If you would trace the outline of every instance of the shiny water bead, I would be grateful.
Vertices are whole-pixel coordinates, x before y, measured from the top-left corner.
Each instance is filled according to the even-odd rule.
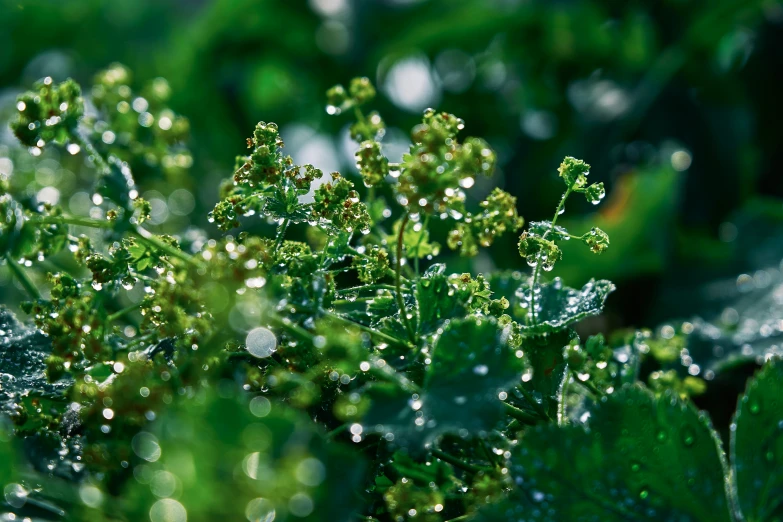
[[[249,332],[246,338],[245,345],[248,352],[255,357],[260,358],[270,357],[276,351],[277,345],[277,339],[273,332],[266,328],[262,327],[257,327]]]
[[[584,192],[587,201],[595,205],[596,205],[605,198],[606,192],[603,183],[599,182],[600,183],[595,183],[587,187]]]

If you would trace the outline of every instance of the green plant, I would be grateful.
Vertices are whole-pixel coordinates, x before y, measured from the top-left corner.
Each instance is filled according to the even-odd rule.
[[[5,508],[17,515],[51,519],[185,521],[222,519],[275,520],[741,520],[775,520],[781,509],[774,492],[780,487],[781,365],[773,360],[750,385],[740,405],[732,438],[732,474],[707,419],[686,400],[695,385],[659,378],[654,393],[638,383],[639,367],[654,342],[645,332],[579,339],[573,323],[600,313],[613,285],[601,279],[571,290],[560,279],[542,280],[562,256],[558,244],[573,239],[598,254],[609,246],[608,236],[596,227],[576,236],[556,224],[570,195],[580,192],[593,204],[605,197],[602,183],[587,185],[588,165],[568,156],[558,168],[566,189],[550,221],[532,222],[519,238],[519,249],[533,273],[450,274],[440,262],[433,223],[448,224],[447,245],[467,257],[523,226],[512,196],[496,187],[474,210],[465,196],[477,177],[492,175],[496,155],[483,139],[458,137],[465,124],[453,115],[428,109],[411,134],[412,146],[399,165],[383,157],[381,115],[362,110],[376,93],[366,77],[327,93],[329,114],[352,113],[358,175],[324,174],[285,155],[276,124],[259,122],[209,218],[224,234],[187,233],[177,237],[156,234],[146,225],[152,206],[139,197],[130,164],[187,154],[184,144],[186,122],[161,105],[154,114],[132,93],[126,69],[116,66],[99,75],[93,101],[110,99],[90,120],[83,117],[84,100],[76,83],[44,80],[19,99],[13,131],[35,156],[53,143],[85,158],[97,181],[91,216],[74,216],[13,188],[9,180],[0,180],[0,252],[31,300],[24,306],[35,327],[22,325],[7,311],[0,312],[0,408],[13,423],[16,440],[0,431]],[[126,149],[89,139],[105,131],[129,134]],[[21,438],[31,473],[8,447]],[[271,238],[259,232],[258,223],[275,227]],[[46,286],[30,278],[47,272]]]

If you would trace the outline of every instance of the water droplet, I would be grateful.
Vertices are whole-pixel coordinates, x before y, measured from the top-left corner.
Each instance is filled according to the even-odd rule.
[[[249,522],[273,522],[276,517],[276,512],[274,508],[274,504],[267,499],[259,497],[252,500],[246,505],[245,514]]]
[[[184,506],[176,500],[168,498],[163,498],[165,499],[158,500],[151,508],[149,513],[151,522],[187,522],[187,512]]]
[[[134,436],[131,442],[131,447],[138,457],[149,462],[155,462],[161,457],[161,449],[156,437],[151,433],[142,431]]]
[[[695,433],[693,429],[689,426],[685,426],[681,431],[682,441],[685,446],[692,446],[695,441]]]
[[[271,402],[265,397],[261,396],[257,396],[250,400],[249,407],[251,412],[254,416],[262,418],[267,416],[271,411]]]
[[[258,358],[265,358],[271,356],[276,350],[277,340],[273,332],[266,328],[258,327],[249,332],[246,339],[246,350],[252,355]]]

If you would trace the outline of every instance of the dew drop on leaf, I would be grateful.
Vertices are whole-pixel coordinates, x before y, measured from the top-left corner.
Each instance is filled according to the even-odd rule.
[[[687,426],[682,429],[681,435],[682,437],[682,441],[685,446],[692,446],[695,441],[695,435],[693,429]]]

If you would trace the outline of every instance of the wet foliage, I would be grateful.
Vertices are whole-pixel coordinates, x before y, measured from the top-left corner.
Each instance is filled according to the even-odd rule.
[[[187,169],[187,121],[166,106],[167,84],[160,79],[135,94],[129,70],[117,64],[98,75],[90,91],[46,78],[19,98],[13,131],[34,158],[55,146],[78,158],[94,181],[93,213],[81,217],[13,188],[8,179],[0,179],[0,255],[28,296],[25,324],[6,310],[0,311],[0,471],[5,519],[28,517],[41,520],[259,521],[332,520],[402,521],[497,520],[775,520],[779,517],[783,428],[781,364],[763,341],[780,333],[780,323],[758,321],[752,303],[731,328],[693,322],[658,330],[586,336],[574,329],[579,321],[599,315],[615,286],[607,280],[592,280],[577,289],[547,275],[564,256],[562,246],[570,240],[592,256],[611,248],[608,233],[593,225],[582,235],[570,233],[560,218],[571,195],[597,205],[607,194],[601,182],[589,184],[590,165],[569,156],[556,169],[563,191],[550,220],[524,224],[514,197],[497,187],[474,207],[466,194],[496,167],[496,154],[485,140],[461,135],[467,124],[452,114],[428,108],[411,132],[409,152],[397,163],[384,156],[384,118],[369,109],[376,90],[366,77],[328,90],[326,112],[338,119],[349,116],[358,174],[324,173],[287,155],[277,125],[260,121],[221,187],[206,230],[186,229],[176,236],[155,233],[149,223],[154,207],[140,196],[135,168]],[[767,364],[749,383],[730,430],[730,458],[710,421],[691,401],[705,385],[707,365],[693,361],[703,336],[742,345],[739,352]],[[438,259],[441,241],[467,259],[512,233],[529,272],[456,273]]]

